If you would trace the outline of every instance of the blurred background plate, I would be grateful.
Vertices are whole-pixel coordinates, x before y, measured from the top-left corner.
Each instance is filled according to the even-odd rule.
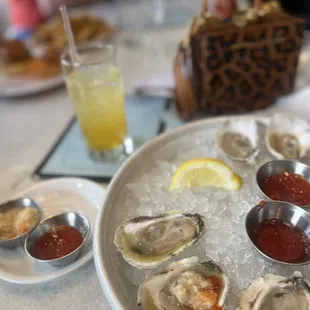
[[[51,90],[64,84],[64,80],[62,75],[60,75],[55,77],[42,80],[30,80],[22,78],[7,78],[4,74],[0,72],[0,98],[12,98],[33,95],[42,92],[46,91]]]
[[[115,28],[113,25],[113,18],[109,11],[98,14],[95,7],[89,9],[83,8],[74,8],[69,11],[70,19],[75,21],[72,27],[74,32],[76,44],[80,44],[94,40],[113,40],[115,32]],[[57,60],[61,53],[67,47],[67,41],[60,16],[61,15],[57,14],[49,19],[43,24],[33,33],[23,39],[28,50],[33,57],[41,59],[45,54],[52,55],[53,59]],[[12,98],[32,95],[50,90],[64,84],[64,79],[61,73],[56,76],[43,78],[38,77],[32,78],[32,75],[26,77],[20,76],[8,77],[2,69],[0,65],[0,98]],[[5,35],[10,38],[15,35],[13,29],[7,29]],[[6,30],[1,28],[1,21],[0,24],[0,34]],[[0,13],[0,19],[2,18]]]

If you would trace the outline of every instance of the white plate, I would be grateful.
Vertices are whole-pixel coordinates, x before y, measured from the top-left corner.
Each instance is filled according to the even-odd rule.
[[[74,211],[81,212],[89,220],[91,227],[91,233],[87,242],[81,255],[76,261],[69,265],[61,268],[50,267],[49,265],[37,263],[28,257],[24,251],[23,247],[11,250],[0,248],[0,279],[13,283],[26,284],[33,284],[45,282],[53,280],[70,272],[78,268],[91,260],[93,256],[92,243],[93,236],[92,232],[94,228],[97,214],[103,204],[105,196],[105,189],[93,182],[87,180],[75,178],[61,178],[39,183],[30,189],[19,194],[18,197],[29,197],[34,199],[39,203],[43,210],[43,218],[49,217],[67,211]]]
[[[62,85],[64,82],[63,76],[61,75],[51,78],[39,80],[33,80],[22,78],[9,78],[4,75],[0,73],[0,98],[12,98],[33,95],[42,92],[47,91]]]

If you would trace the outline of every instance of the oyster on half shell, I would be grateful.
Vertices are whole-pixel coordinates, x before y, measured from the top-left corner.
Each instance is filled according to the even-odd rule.
[[[216,140],[219,148],[228,156],[233,160],[240,161],[252,163],[259,153],[258,140],[259,142],[258,132],[258,128],[256,120],[244,119],[236,119],[234,120],[228,120],[221,123],[217,130]]]
[[[260,278],[256,280],[247,288],[241,294],[236,310],[310,310],[310,284],[308,280],[302,276],[301,272],[295,272],[291,277],[286,277],[271,275],[267,275],[263,278]]]
[[[305,121],[294,116],[283,114],[277,114],[272,117],[269,125],[266,132],[265,140],[268,151],[274,156],[278,159],[289,159],[298,160],[304,157],[309,152],[310,148],[310,128],[309,124]]]
[[[222,272],[221,268],[212,261],[200,263],[198,257],[192,257],[171,263],[159,273],[153,275],[148,278],[140,285],[138,293],[138,310],[200,310],[223,309],[229,288],[229,281],[226,275]]]
[[[194,243],[200,238],[205,231],[204,221],[202,216],[198,214],[184,214],[173,212],[152,216],[142,216],[131,219],[125,221],[116,229],[114,242],[118,249],[122,254],[125,260],[131,265],[141,269],[149,269],[154,268]]]

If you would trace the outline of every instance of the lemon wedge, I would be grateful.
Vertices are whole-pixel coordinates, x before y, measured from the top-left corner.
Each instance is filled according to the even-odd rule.
[[[172,182],[169,188],[171,190],[188,187],[193,187],[200,186],[198,187],[212,186],[236,191],[240,189],[242,185],[242,181],[241,177],[234,173],[229,166],[225,163],[217,159],[211,158],[198,158],[186,162],[181,165],[176,172],[173,177]]]

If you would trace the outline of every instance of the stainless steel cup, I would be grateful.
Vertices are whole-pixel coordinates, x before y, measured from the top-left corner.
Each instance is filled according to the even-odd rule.
[[[310,167],[300,162],[292,160],[275,160],[266,163],[259,168],[256,175],[256,182],[259,189],[262,197],[267,200],[272,201],[272,199],[265,194],[263,190],[263,185],[266,180],[273,175],[277,175],[284,172],[293,173],[299,174],[303,176],[310,182]]]
[[[67,212],[59,215],[54,216],[45,220],[38,225],[26,239],[24,248],[27,254],[34,260],[41,263],[45,263],[55,267],[60,267],[71,263],[78,258],[88,237],[90,233],[90,224],[88,220],[82,215],[78,213],[71,212]],[[82,244],[76,249],[72,252],[62,257],[55,259],[47,260],[43,260],[36,257],[34,251],[34,247],[36,243],[40,238],[42,236],[56,226],[62,226],[60,225],[72,226],[79,230],[82,235],[83,239]]]
[[[9,201],[4,203],[0,205],[0,213],[11,209],[18,208],[33,208],[37,209],[39,213],[39,217],[36,225],[29,231],[17,237],[7,240],[0,240],[0,247],[11,249],[15,248],[19,246],[23,246],[25,241],[26,236],[38,225],[41,220],[42,216],[42,212],[40,207],[37,202],[30,198],[20,198],[18,199]]]
[[[276,263],[287,265],[291,265],[296,266],[309,264],[310,260],[310,256],[306,262],[300,263],[290,263],[277,260],[270,257],[260,250],[257,246],[254,237],[255,236],[254,231],[259,223],[265,220],[277,219],[285,221],[291,223],[295,227],[302,231],[310,238],[310,214],[302,208],[290,203],[278,201],[279,202],[273,201],[271,202],[267,202],[261,206],[260,204],[252,208],[249,212],[246,217],[245,224],[246,231],[249,239],[255,249],[262,255],[266,258]]]

